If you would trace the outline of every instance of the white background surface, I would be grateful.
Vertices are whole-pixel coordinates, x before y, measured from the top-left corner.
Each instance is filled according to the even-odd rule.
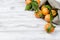
[[[34,12],[29,11],[25,11],[24,9],[25,7],[24,0],[0,0],[0,40],[60,40],[60,26],[57,26],[54,33],[50,34],[47,34],[44,30],[44,26],[46,22],[44,20],[35,18],[34,16]]]

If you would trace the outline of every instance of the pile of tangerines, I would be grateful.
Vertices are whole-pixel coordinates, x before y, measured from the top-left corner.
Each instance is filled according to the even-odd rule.
[[[54,32],[55,28],[55,27],[52,23],[53,18],[56,17],[57,13],[57,10],[53,8],[48,4],[44,4],[40,7],[39,8],[40,0],[36,0],[36,1],[38,4],[37,8],[38,7],[39,7],[38,11],[35,11],[35,14],[34,14],[36,18],[40,18],[44,19],[47,23],[44,27],[44,28],[47,33],[50,33]],[[26,5],[28,5],[33,1],[31,0],[27,0],[25,1]],[[30,10],[32,7],[31,5]],[[28,9],[29,9],[29,8],[28,7]]]

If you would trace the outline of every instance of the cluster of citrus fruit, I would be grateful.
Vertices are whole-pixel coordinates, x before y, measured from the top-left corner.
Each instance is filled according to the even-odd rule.
[[[44,4],[40,7],[39,8],[40,0],[34,0],[36,1],[32,0],[34,1],[30,0],[26,0],[25,2],[26,4],[26,8],[24,9],[28,10],[32,9],[33,10],[34,8],[35,12],[35,14],[34,14],[36,18],[41,18],[48,22],[45,26],[44,28],[47,33],[51,33],[54,32],[55,28],[55,27],[52,23],[52,19],[53,21],[54,17],[56,17],[57,13],[56,9],[54,9],[48,4]],[[29,6],[28,7],[28,5],[29,5]],[[34,6],[33,7],[33,5],[34,5]],[[35,8],[36,8],[37,9],[35,9]]]

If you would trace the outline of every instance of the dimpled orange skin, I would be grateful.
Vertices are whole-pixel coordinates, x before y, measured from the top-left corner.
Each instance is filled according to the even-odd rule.
[[[56,14],[56,10],[50,10],[52,11],[52,15],[55,16],[56,16],[57,12]]]
[[[31,0],[26,0],[25,3],[27,5],[31,3]]]
[[[44,28],[45,30],[46,32],[48,28],[51,24],[49,23],[47,23]],[[53,32],[54,32],[54,27],[51,27],[50,33]]]
[[[45,17],[45,21],[50,22],[50,14],[47,14]]]
[[[49,12],[48,8],[43,8],[42,11],[43,15],[45,15],[49,14]]]
[[[35,12],[35,17],[38,18],[40,18],[40,16],[38,15],[42,14],[41,10],[39,10],[36,14]]]

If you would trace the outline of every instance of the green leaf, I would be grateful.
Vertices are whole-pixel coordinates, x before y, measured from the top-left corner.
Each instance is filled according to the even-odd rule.
[[[44,6],[50,10],[52,9],[51,6],[47,5]]]
[[[48,34],[50,32],[51,28],[51,26],[49,26],[47,30]]]
[[[30,4],[26,5],[25,10],[30,10],[32,6],[33,5]]]
[[[52,12],[50,12],[50,23],[52,23],[53,17]]]
[[[37,2],[35,1],[33,2],[32,3],[32,9],[36,10],[35,11],[35,12],[39,11],[39,6]]]
[[[42,18],[44,17],[43,14],[38,15]]]

